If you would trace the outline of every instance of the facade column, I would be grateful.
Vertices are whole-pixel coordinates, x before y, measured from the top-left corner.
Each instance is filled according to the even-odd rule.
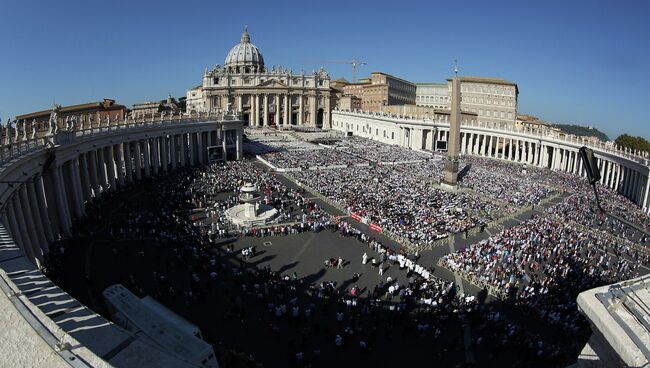
[[[279,94],[275,94],[274,100],[275,102],[275,123],[276,127],[280,127],[280,123],[279,125],[280,119],[280,96]]]
[[[128,183],[132,183],[133,181],[133,171],[131,153],[131,142],[125,142],[124,145],[124,158],[126,174],[126,182]]]
[[[615,179],[613,191],[618,191],[620,180],[620,165],[617,163],[616,162],[615,169]]]
[[[304,125],[304,101],[303,96],[304,95],[300,94],[298,96],[299,105],[298,124],[299,125],[301,126]]]
[[[237,102],[237,107],[239,112],[242,112],[243,110],[243,95],[240,94],[236,96]]]
[[[287,127],[290,125],[289,122],[289,105],[290,107],[289,100],[289,96],[290,95],[286,94],[283,96],[284,100],[284,117],[283,124],[286,128]]]
[[[521,161],[520,145],[520,141],[517,139],[515,142],[515,161],[519,162],[520,161]]]
[[[113,152],[116,163],[117,171],[117,177],[120,188],[125,186],[125,163],[123,151],[123,144],[117,144],[113,146]]]
[[[134,152],[135,172],[135,176],[137,181],[141,181],[142,177],[142,163],[141,150],[140,143],[139,141],[135,141],[134,143],[133,141],[134,147]]]
[[[145,138],[143,145],[144,153],[144,173],[146,178],[149,178],[151,175],[151,165],[150,144],[150,140],[149,138]]]
[[[463,133],[461,139],[461,153],[466,154],[466,138],[467,134],[465,133]]]
[[[555,170],[556,169],[556,165],[558,153],[558,151],[557,147],[552,147],[552,154],[551,165],[551,169]]]
[[[269,118],[268,99],[268,95],[266,92],[263,97],[264,106],[263,107],[263,115],[264,113],[263,122],[263,126],[265,126],[265,127],[269,125]]]
[[[288,105],[288,125],[290,126],[294,124],[293,119],[293,96],[290,94],[287,95]]]
[[[627,180],[626,176],[626,167],[622,165],[621,164],[620,179],[620,188],[619,193],[625,195],[626,181]]]
[[[260,124],[260,96],[259,94],[255,94],[255,114],[254,127],[258,127]],[[198,156],[201,157],[201,155]],[[204,161],[199,161],[202,162]]]
[[[310,105],[310,122],[311,126],[316,126],[316,115],[317,107],[316,96],[311,96],[309,97]]]

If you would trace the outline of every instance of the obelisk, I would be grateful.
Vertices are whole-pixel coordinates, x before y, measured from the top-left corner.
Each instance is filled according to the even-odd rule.
[[[455,75],[452,80],[451,101],[450,128],[447,155],[445,162],[445,170],[443,179],[441,186],[446,189],[452,190],[456,190],[458,186],[457,181],[459,163],[458,162],[458,155],[460,151],[460,134],[461,112],[460,101],[461,103],[460,92],[460,81],[458,77],[458,68],[456,63],[454,70]]]

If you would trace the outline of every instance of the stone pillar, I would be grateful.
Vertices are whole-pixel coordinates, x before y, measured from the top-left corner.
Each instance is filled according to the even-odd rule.
[[[134,150],[135,172],[135,176],[137,181],[141,181],[142,177],[142,162],[140,142],[139,141],[135,141],[133,142],[134,146]]]
[[[42,229],[39,229],[36,224],[36,212],[32,212],[32,205],[30,205],[27,195],[26,185],[22,185],[18,191],[18,196],[17,200],[22,208],[24,219],[31,247],[30,250],[32,255],[32,259],[36,259],[38,263],[43,263],[43,254],[41,248],[44,244],[46,242],[39,237],[42,236]]]
[[[187,156],[188,165],[191,167],[195,165],[196,157],[196,153],[195,153],[197,146],[197,138],[196,140],[197,133],[193,132],[194,133],[189,133],[187,134],[188,138],[188,158]]]
[[[225,161],[227,161],[227,154],[226,139],[227,131],[222,129],[220,132],[221,134],[221,141],[223,152],[223,156]]]
[[[9,222],[10,230],[15,241],[25,256],[29,258],[28,252],[31,252],[31,249],[28,250],[26,242],[27,241],[23,236],[27,237],[27,234],[23,233],[21,228],[19,224],[17,211],[14,207],[14,197],[7,202],[7,218]]]
[[[236,96],[237,102],[237,108],[239,112],[243,111],[243,96],[240,94]],[[174,166],[173,163],[172,166]]]
[[[238,129],[236,131],[236,158],[237,160],[241,160],[243,156],[243,150],[242,131]]]
[[[100,184],[102,192],[105,192],[107,189],[107,185],[108,179],[107,179],[105,163],[104,152],[103,148],[99,148],[96,152],[97,152],[97,164],[99,171],[99,176]]]
[[[52,170],[53,187],[55,195],[55,199],[57,204],[58,213],[60,220],[62,228],[60,230],[63,235],[70,236],[71,220],[68,210],[67,204],[67,200],[63,186],[63,180],[61,176],[61,167],[59,166]]]
[[[260,96],[261,95],[257,94],[255,96],[255,117],[254,126],[257,127],[260,125],[260,116],[259,118],[260,110],[259,106],[260,104]],[[201,157],[201,155],[198,156]],[[202,162],[204,161],[199,161]]]
[[[80,219],[83,215],[83,203],[80,185],[74,172],[78,172],[76,159],[73,160],[69,161],[64,165],[66,166],[64,170],[67,174],[70,185],[70,191],[72,203],[72,207],[75,218]]]
[[[275,123],[276,127],[280,127],[280,95],[278,94],[276,94],[274,98],[275,104]]]
[[[493,138],[490,134],[490,136],[488,136],[489,141],[488,142],[488,152],[487,156],[492,158],[493,156]]]
[[[290,125],[289,122],[289,96],[290,95],[286,94],[283,96],[284,100],[284,113],[283,124],[286,128],[287,127]]]
[[[650,203],[648,203],[648,199],[650,190],[650,177],[646,176],[645,179],[645,188],[643,196],[643,200],[641,203],[641,208],[645,208],[647,213],[647,210],[650,205]]]
[[[115,158],[117,170],[117,179],[120,187],[125,187],[125,161],[123,151],[123,144],[117,144],[113,146],[113,153]]]
[[[303,96],[304,95],[300,94],[298,96],[299,105],[298,124],[299,125],[301,126],[304,125],[304,106],[303,108],[304,102]]]
[[[152,162],[153,173],[156,177],[158,175],[160,167],[159,145],[160,138],[156,137],[155,137],[151,140]]]
[[[40,212],[41,218],[45,231],[45,236],[50,244],[54,239],[53,227],[50,218],[48,208],[51,204],[46,200],[45,189],[45,177],[35,178],[34,188],[37,199]]]
[[[198,144],[197,145],[197,155],[198,161],[201,165],[205,164],[205,159],[204,134],[203,132],[198,132],[197,135]]]
[[[316,126],[316,120],[317,116],[316,115],[317,107],[316,96],[311,96],[309,97],[310,105],[310,122],[311,126]]]
[[[179,141],[179,164],[182,168],[187,166],[186,159],[186,136],[183,132],[181,134],[176,137]]]
[[[263,126],[268,126],[269,124],[268,117],[269,119],[268,100],[268,94],[265,93],[263,97],[264,102],[263,111],[264,116],[263,119]]]
[[[466,148],[467,138],[467,133],[463,133],[461,139],[461,153],[466,154],[467,152]]]
[[[169,155],[168,150],[169,146],[169,142],[166,136],[162,136],[161,138],[160,136],[160,147],[162,166],[162,171],[163,173],[167,173],[169,169]]]
[[[170,145],[169,145],[171,152],[171,170],[172,172],[176,171],[177,166],[178,162],[178,136],[176,135],[171,135],[170,140]]]
[[[91,201],[92,197],[92,186],[90,178],[90,175],[87,162],[87,156],[85,153],[81,153],[79,157],[80,157],[80,172],[82,189],[84,193],[84,199],[87,201]]]
[[[517,139],[515,142],[515,161],[520,162],[521,160],[520,143],[521,142]]]
[[[289,126],[293,125],[293,119],[292,112],[293,110],[292,95],[288,94],[287,96],[288,104],[287,102],[288,110],[288,124]]]
[[[618,191],[620,180],[620,165],[617,163],[616,162],[615,169],[615,180],[613,189],[614,191]]]
[[[143,145],[144,153],[144,173],[146,178],[149,178],[151,174],[151,163],[150,144],[150,140],[151,139],[147,138],[144,141]]]
[[[43,240],[41,247],[44,254],[47,254],[49,249],[48,246],[54,239],[51,227],[47,213],[47,208],[44,200],[42,203],[38,191],[43,189],[38,186],[43,184],[40,183],[40,178],[37,177],[27,182],[27,189],[30,205],[32,205],[32,212],[39,218],[35,220],[40,224],[39,232],[41,232]]]
[[[124,158],[126,174],[126,182],[128,183],[132,183],[133,181],[133,169],[132,165],[131,146],[131,142],[125,142],[124,145]]]
[[[115,190],[116,186],[116,174],[115,161],[113,153],[113,145],[103,148],[106,161],[107,172],[109,183],[111,190]]]
[[[49,241],[46,235],[46,232],[42,222],[42,218],[38,203],[36,198],[36,194],[34,188],[33,180],[31,177],[23,188],[25,192],[23,201],[29,205],[33,223],[35,227],[34,229],[39,249],[37,253],[41,255],[41,256],[48,253],[48,247]]]
[[[98,197],[100,193],[99,189],[99,185],[98,172],[97,165],[96,150],[91,150],[93,151],[88,152],[88,160],[90,164],[90,171],[93,191],[94,197]]]

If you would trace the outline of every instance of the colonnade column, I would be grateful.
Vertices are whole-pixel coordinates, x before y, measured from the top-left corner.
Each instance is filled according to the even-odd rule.
[[[36,226],[35,221],[35,216],[33,216],[32,210],[27,197],[27,192],[26,185],[22,185],[14,197],[20,207],[19,210],[23,212],[22,215],[24,216],[23,220],[25,224],[27,232],[27,238],[29,236],[30,250],[32,257],[31,259],[36,259],[42,263],[43,259],[43,254],[41,250],[41,244],[43,244],[39,237],[43,234],[38,234],[39,230]]]
[[[158,175],[159,171],[160,162],[159,153],[159,144],[160,138],[156,137],[154,137],[151,142],[152,146],[151,148],[152,154],[153,175]]]
[[[182,134],[178,135],[179,143],[179,162],[181,167],[185,167],[187,166],[186,159],[186,151],[187,143],[186,136],[183,132]]]
[[[198,150],[197,155],[198,161],[201,165],[205,164],[204,153],[205,155],[204,140],[204,136],[203,132],[199,132],[197,133],[198,145],[197,143]]]
[[[43,236],[46,242],[40,246],[45,254],[48,254],[48,244],[54,241],[54,237],[52,233],[51,223],[50,223],[44,198],[41,198],[42,194],[42,185],[40,177],[36,177],[27,182],[27,188],[30,204],[34,203],[37,209],[32,211],[37,214],[43,231]]]
[[[109,185],[112,191],[116,189],[116,166],[115,162],[113,145],[103,148],[106,161],[107,172],[109,180]]]
[[[37,201],[34,186],[34,179],[30,178],[27,182],[25,188],[25,197],[30,207],[33,218],[34,225],[36,226],[35,230],[38,238],[38,244],[40,249],[40,253],[44,255],[48,253],[48,245],[50,241],[47,236],[45,228],[42,221],[42,214]]]
[[[171,170],[172,172],[176,171],[178,160],[178,137],[175,135],[171,135],[170,138],[170,142],[169,147],[171,151],[171,156],[170,154],[171,162]]]
[[[39,177],[41,178],[36,178],[34,185],[35,194],[37,198],[38,203],[42,222],[44,226],[45,230],[45,234],[49,244],[54,240],[53,227],[49,214],[48,207],[52,204],[46,200],[45,191],[45,181],[44,177]]]
[[[99,190],[99,186],[98,171],[97,166],[96,151],[94,150],[87,153],[88,156],[87,159],[90,163],[90,175],[92,183],[93,193],[94,197],[98,197],[100,192]]]
[[[117,170],[117,179],[120,187],[125,187],[125,164],[124,153],[122,144],[118,144],[113,146],[113,153],[115,158]]]
[[[80,165],[80,169],[82,188],[84,192],[84,196],[86,201],[90,201],[92,198],[92,186],[89,173],[87,161],[87,155],[83,152],[79,157]]]
[[[487,156],[490,157],[494,157],[491,155],[493,155],[492,151],[493,147],[493,140],[494,140],[492,136],[490,134],[489,138],[488,147],[488,152]]]
[[[107,179],[105,161],[104,156],[104,152],[102,148],[98,148],[96,152],[97,152],[97,166],[99,170],[99,178],[102,192],[105,192],[107,189],[107,184],[108,180]]]
[[[167,173],[169,168],[169,160],[168,147],[169,143],[166,136],[162,136],[160,139],[160,148],[162,160],[162,171],[163,173]]]
[[[59,216],[61,224],[60,232],[69,237],[70,234],[71,220],[68,210],[67,205],[67,200],[63,186],[61,174],[61,168],[62,167],[58,166],[52,169],[53,188]]]
[[[83,202],[80,187],[81,183],[77,181],[77,177],[74,173],[78,171],[76,158],[69,161],[65,164],[64,170],[66,171],[70,185],[70,193],[72,197],[68,199],[73,200],[71,204],[74,212],[75,217],[78,219],[83,216]]]
[[[151,175],[151,164],[150,147],[150,143],[151,139],[147,138],[144,141],[143,145],[144,155],[144,173],[146,178],[149,178]]]
[[[19,216],[17,210],[14,206],[15,197],[7,202],[7,216],[9,223],[12,236],[18,245],[25,255],[28,255],[28,252],[31,253],[31,249],[28,249],[27,240],[26,241],[27,234],[23,230],[20,225]]]
[[[126,182],[128,183],[132,183],[133,181],[133,172],[131,154],[131,142],[125,142],[124,144],[123,142],[124,152],[124,159],[126,175]]]
[[[141,181],[142,177],[142,159],[140,143],[139,141],[135,141],[134,144],[134,152],[135,170],[136,181]]]

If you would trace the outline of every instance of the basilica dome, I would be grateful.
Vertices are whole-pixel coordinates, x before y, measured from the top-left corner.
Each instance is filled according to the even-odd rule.
[[[256,46],[250,42],[250,37],[246,29],[241,37],[240,43],[239,43],[232,48],[228,54],[225,60],[224,66],[232,72],[248,73],[253,72],[263,71],[264,67],[264,60],[262,54]]]

